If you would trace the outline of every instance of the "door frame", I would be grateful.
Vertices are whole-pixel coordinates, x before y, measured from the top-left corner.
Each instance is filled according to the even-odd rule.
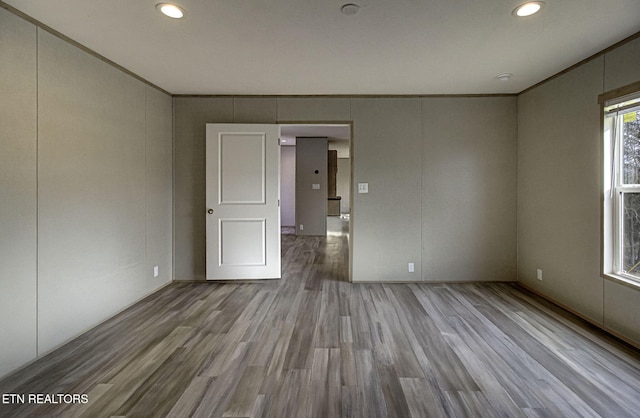
[[[280,120],[275,122],[280,128],[280,133],[282,125],[315,126],[328,126],[343,125],[349,127],[350,176],[350,194],[349,217],[349,221],[348,256],[348,282],[352,284],[353,270],[354,226],[355,201],[354,172],[354,122],[351,120],[315,120],[309,121],[305,120],[299,121]]]

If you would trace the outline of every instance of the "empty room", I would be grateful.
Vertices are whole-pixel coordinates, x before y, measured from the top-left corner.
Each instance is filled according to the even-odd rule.
[[[182,0],[175,3],[79,0],[4,0],[0,6],[0,417],[634,417],[640,409],[640,6],[637,0],[448,0],[335,2]]]

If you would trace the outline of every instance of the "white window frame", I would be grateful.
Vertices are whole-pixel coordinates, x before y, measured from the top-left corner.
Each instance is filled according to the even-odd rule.
[[[603,108],[603,201],[602,243],[603,253],[602,272],[604,277],[611,278],[636,286],[640,287],[640,271],[635,275],[622,270],[624,253],[623,226],[623,206],[625,193],[640,193],[640,184],[623,184],[622,180],[623,164],[622,154],[623,150],[622,142],[623,114],[637,112],[640,118],[640,92],[630,95],[605,102]]]

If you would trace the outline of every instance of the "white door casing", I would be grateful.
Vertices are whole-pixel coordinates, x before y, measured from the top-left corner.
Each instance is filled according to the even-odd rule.
[[[280,161],[279,126],[270,124],[206,124],[206,276],[208,280],[239,280],[281,278],[280,230]]]

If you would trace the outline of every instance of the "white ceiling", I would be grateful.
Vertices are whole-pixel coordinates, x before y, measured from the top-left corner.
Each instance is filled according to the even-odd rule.
[[[510,12],[524,0],[235,0],[178,0],[187,13],[183,20],[168,19],[155,10],[156,0],[6,0],[5,2],[173,94],[287,95],[360,94],[466,94],[517,93],[631,35],[640,30],[640,0],[546,0],[546,7],[536,16],[516,19]],[[340,5],[353,1],[363,6],[355,16],[340,14]],[[494,77],[505,72],[514,73],[510,82],[500,82]]]

